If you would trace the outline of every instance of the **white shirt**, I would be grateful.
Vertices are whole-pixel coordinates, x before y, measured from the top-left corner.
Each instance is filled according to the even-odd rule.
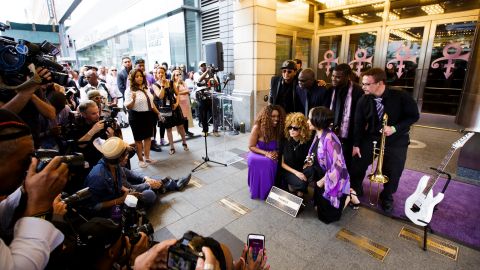
[[[108,100],[108,97],[109,93],[104,89],[109,88],[102,82],[98,81],[98,83],[96,87],[92,86],[90,83],[81,89],[80,94],[81,98],[81,102],[89,100],[88,99],[88,92],[92,90],[98,90],[104,99],[104,100]]]
[[[109,91],[111,97],[114,98],[118,98],[122,97],[122,95],[118,88],[117,79],[117,78],[110,75],[108,75],[106,79],[108,91]]]
[[[155,106],[153,102],[153,95],[147,90],[146,92],[142,93],[142,91],[136,91],[136,95],[135,102],[132,108],[132,110],[139,112],[142,112],[149,111],[149,109],[146,97],[144,93],[146,93],[149,97],[152,109]],[[128,104],[132,102],[132,91],[128,87],[125,92],[125,104]]]
[[[49,222],[40,218],[30,217],[23,217],[16,222],[14,227],[13,240],[8,247],[0,238],[0,269],[4,270],[17,269],[44,269],[48,262],[50,253],[59,245],[64,241],[64,235]],[[21,197],[21,193],[20,188],[8,196],[4,201],[0,202],[0,225],[2,229],[6,229],[10,222],[15,209],[18,205]]]

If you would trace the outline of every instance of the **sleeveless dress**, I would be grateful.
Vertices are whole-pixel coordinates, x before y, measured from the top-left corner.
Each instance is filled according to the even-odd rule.
[[[270,159],[262,155],[253,152],[249,152],[247,161],[248,165],[248,183],[251,195],[251,199],[258,199],[265,200],[269,194],[270,190],[274,183],[277,170],[278,162]],[[256,147],[265,151],[277,151],[277,141],[272,141],[268,143],[262,141],[258,141]]]

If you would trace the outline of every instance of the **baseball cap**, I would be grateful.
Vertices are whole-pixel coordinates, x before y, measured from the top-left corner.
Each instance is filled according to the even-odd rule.
[[[282,63],[281,69],[287,69],[296,70],[296,63],[294,61],[290,60],[287,60]]]
[[[83,224],[78,228],[78,233],[80,241],[84,244],[86,248],[92,252],[97,251],[101,251],[105,250],[109,248],[118,240],[121,235],[122,231],[121,226],[120,226],[111,220],[105,218],[95,217]]]
[[[121,139],[117,137],[112,137],[108,139],[107,139],[99,149],[105,158],[110,159],[115,159],[120,157],[124,152],[128,146],[128,144]]]
[[[13,113],[9,111],[4,109],[0,109],[0,141],[5,141],[19,138],[24,136],[31,135],[30,129],[20,117]],[[15,130],[11,132],[5,133],[2,131],[9,128],[14,128]]]
[[[206,62],[204,61],[199,61],[198,66],[199,67],[200,67],[204,64],[206,64]]]

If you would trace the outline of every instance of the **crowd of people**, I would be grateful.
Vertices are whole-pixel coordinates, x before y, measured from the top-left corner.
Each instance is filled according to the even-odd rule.
[[[208,118],[212,113],[212,98],[210,94],[218,83],[213,71],[203,62],[199,63],[199,71],[187,73],[184,65],[169,71],[166,63],[156,66],[151,73],[145,71],[145,61],[137,58],[133,67],[130,57],[123,57],[121,70],[111,67],[83,66],[79,72],[70,70],[67,83],[63,85],[51,82],[52,76],[48,68],[29,66],[32,73],[25,79],[27,83],[0,89],[0,186],[0,269],[131,269],[167,269],[172,260],[169,250],[186,239],[174,239],[155,244],[145,211],[158,201],[156,197],[167,192],[181,191],[189,184],[191,173],[177,179],[166,176],[151,177],[142,173],[142,169],[157,162],[150,156],[150,150],[159,151],[166,130],[171,155],[176,153],[171,129],[175,126],[182,139],[183,151],[190,151],[185,137],[194,135],[187,129],[193,125],[191,97],[199,87],[200,103],[204,135],[208,136]],[[264,250],[254,262],[251,250],[245,248],[240,258],[235,262],[227,247],[213,239],[196,235],[206,243],[191,252],[198,254],[197,269],[269,269]],[[132,128],[134,144],[123,141],[122,130],[126,128]],[[137,154],[140,170],[131,170],[130,158]],[[160,144],[156,143],[157,126],[160,127]],[[215,123],[213,135],[218,136],[218,127]]]
[[[302,69],[300,60],[285,60],[281,66],[282,75],[272,77],[270,87],[269,104],[259,112],[253,126],[249,141],[248,172],[248,183],[252,199],[266,199],[273,184],[303,198],[308,192],[308,186],[313,185],[313,194],[312,201],[320,220],[327,223],[339,220],[343,209],[349,204],[354,210],[360,206],[359,197],[364,196],[363,183],[368,166],[372,163],[374,152],[374,142],[379,142],[383,136],[386,140],[383,155],[383,174],[389,179],[379,196],[381,208],[389,215],[393,209],[393,195],[397,189],[400,177],[404,168],[409,140],[409,129],[419,118],[419,112],[415,102],[408,93],[387,86],[385,70],[378,68],[371,68],[364,71],[358,79],[348,64],[337,64],[333,70],[331,84],[328,88],[324,81],[317,81],[313,70],[309,68]],[[383,121],[388,114],[388,122]]]
[[[157,196],[167,192],[183,190],[190,180],[190,174],[175,180],[168,176],[153,178],[131,169],[130,158],[136,154],[141,169],[156,163],[149,151],[161,151],[166,130],[171,156],[176,152],[172,131],[174,126],[181,137],[183,150],[189,151],[186,138],[193,135],[189,130],[193,123],[191,97],[195,97],[203,137],[208,135],[209,117],[218,113],[215,96],[219,84],[214,70],[201,60],[197,72],[186,72],[185,66],[170,70],[166,63],[156,65],[151,73],[146,71],[144,59],[136,59],[133,67],[130,57],[123,57],[121,70],[111,67],[83,66],[80,72],[72,71],[65,86],[50,82],[52,76],[47,68],[32,66],[28,83],[0,90],[0,179],[0,253],[2,269],[84,268],[91,269],[111,269],[114,265],[142,269],[165,269],[169,261],[169,249],[186,239],[165,241],[150,248],[148,221],[141,211],[133,215],[144,221],[132,230],[125,227],[129,208],[149,209],[157,200]],[[405,163],[410,127],[420,116],[412,98],[406,93],[387,87],[385,72],[378,68],[367,69],[360,78],[361,87],[347,64],[338,64],[333,71],[331,87],[326,87],[325,82],[316,80],[314,70],[307,68],[301,69],[301,61],[286,60],[281,67],[282,75],[272,77],[269,104],[260,111],[251,130],[248,160],[248,183],[252,199],[266,199],[273,184],[304,198],[313,185],[313,203],[320,220],[329,223],[340,219],[344,208],[349,204],[354,210],[359,208],[359,197],[363,196],[362,182],[373,155],[373,142],[386,135],[386,143],[383,172],[390,179],[379,196],[384,212],[391,213],[393,206],[393,198]],[[228,248],[212,239],[202,238],[206,244],[198,249],[200,269],[268,269],[264,250],[255,262],[249,249],[245,248],[241,257],[234,263]],[[135,143],[129,144],[122,139],[123,128],[131,128]],[[213,135],[218,137],[219,121],[213,117]],[[81,191],[88,187],[88,197],[79,199]],[[383,126],[383,116],[388,113],[388,123]]]

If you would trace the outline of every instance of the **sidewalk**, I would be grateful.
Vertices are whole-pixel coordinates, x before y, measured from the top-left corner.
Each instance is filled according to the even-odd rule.
[[[313,208],[309,205],[296,219],[259,200],[251,200],[247,184],[247,170],[246,159],[226,166],[211,164],[193,174],[192,180],[187,188],[182,192],[174,192],[161,197],[158,205],[149,211],[149,217],[155,229],[155,239],[159,241],[170,238],[179,238],[189,229],[206,236],[213,235],[216,239],[226,243],[231,248],[234,258],[238,257],[249,233],[258,233],[266,235],[266,248],[271,269],[465,269],[477,269],[480,264],[480,251],[469,248],[447,240],[451,244],[459,247],[457,261],[429,250],[424,252],[417,243],[398,237],[403,227],[414,228],[411,224],[386,217],[363,207],[356,211],[346,208],[341,221],[328,225],[324,224],[316,218]],[[175,144],[177,151],[173,156],[168,154],[168,147],[163,147],[163,153],[152,152],[151,156],[160,162],[141,170],[150,176],[169,175],[175,177],[186,175],[201,162],[205,153],[203,137],[196,137],[188,140],[189,152],[184,152],[179,141]],[[237,155],[243,157],[248,150],[248,146],[249,133],[233,136],[223,135],[219,137],[207,136],[209,159],[217,158],[222,162],[220,153],[225,153],[229,157]],[[383,261],[377,259],[350,243],[336,238],[337,233],[343,228],[389,248]],[[420,149],[409,149],[407,168],[415,169],[435,163],[446,155],[443,149],[427,154]],[[443,138],[442,147],[450,148],[450,139],[455,139],[457,134],[415,128],[412,134],[412,139],[424,142],[429,148],[431,143],[425,143],[426,139]],[[130,129],[124,129],[124,136],[129,143],[131,139]],[[133,168],[138,169],[136,156],[132,160]],[[200,134],[200,129],[191,129],[196,134]],[[435,141],[434,147],[439,147]]]

